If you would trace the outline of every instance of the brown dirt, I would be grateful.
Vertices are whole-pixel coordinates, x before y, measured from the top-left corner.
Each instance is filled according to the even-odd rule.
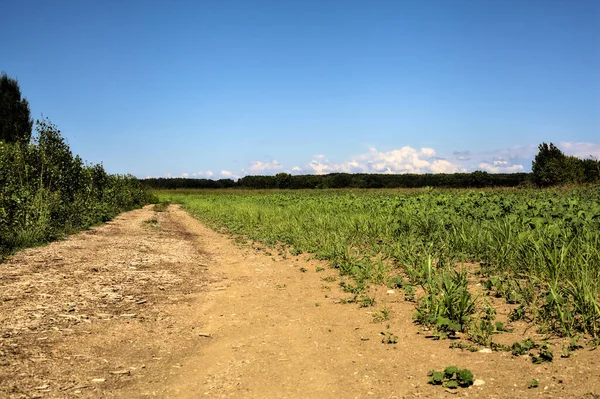
[[[236,244],[230,238],[208,229],[173,205],[167,212],[157,213],[150,207],[126,213],[107,224],[40,248],[26,249],[0,265],[0,398],[114,397],[119,398],[151,397],[172,398],[225,397],[303,398],[400,398],[465,396],[492,398],[550,397],[555,398],[597,398],[600,393],[600,352],[580,349],[573,358],[561,359],[557,349],[554,362],[535,366],[528,357],[514,357],[506,352],[474,353],[449,348],[449,340],[427,340],[410,319],[415,306],[405,301],[399,293],[388,294],[384,288],[371,290],[378,304],[373,308],[360,308],[355,304],[340,304],[347,295],[339,291],[339,278],[333,270],[315,271],[324,264],[302,257],[284,258]],[[447,392],[443,387],[427,385],[427,371],[452,365],[470,369],[485,385]],[[385,306],[392,313],[389,321],[374,324],[372,312]],[[398,336],[398,344],[382,344],[382,330]],[[541,387],[528,390],[528,383],[535,378]],[[322,280],[326,276],[336,277],[336,283]]]

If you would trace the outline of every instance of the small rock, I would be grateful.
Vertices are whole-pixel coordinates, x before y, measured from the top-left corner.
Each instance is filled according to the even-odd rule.
[[[104,382],[107,380],[103,378],[95,378],[91,380],[92,382],[97,383]]]
[[[395,294],[395,290],[387,290],[387,294],[391,294],[389,295]]]
[[[473,386],[483,386],[485,383],[485,381],[480,379],[478,379],[473,382]]]
[[[488,348],[484,348],[478,351],[480,353],[491,353],[493,352],[492,349]]]

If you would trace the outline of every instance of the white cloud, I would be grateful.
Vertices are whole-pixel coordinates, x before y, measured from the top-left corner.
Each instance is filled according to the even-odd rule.
[[[189,174],[187,173],[182,173],[181,177],[186,178],[190,177],[189,176]]]
[[[520,164],[508,165],[508,162],[504,161],[495,161],[491,164],[487,162],[483,162],[479,163],[479,167],[481,170],[493,173],[507,173],[524,172],[524,166]]]
[[[199,171],[192,174],[192,176],[194,176],[210,178],[213,176],[213,172],[209,170],[205,171]]]
[[[233,173],[229,171],[225,170],[222,170],[221,173],[222,176],[228,177],[233,176]]]
[[[270,162],[266,162],[256,161],[251,164],[249,170],[253,172],[275,171],[283,169],[283,165],[278,162],[274,160]]]
[[[417,174],[426,173],[453,173],[463,170],[448,160],[437,158],[435,150],[431,148],[422,148],[419,150],[406,146],[399,149],[386,152],[381,152],[374,148],[370,148],[368,152],[353,157],[348,161],[337,164],[329,162],[326,157],[322,155],[316,156],[305,168],[317,174],[325,174],[334,172],[357,173],[371,173],[390,174],[413,173]]]
[[[298,166],[294,166],[292,169],[292,171],[303,171],[301,170],[303,169]]]
[[[560,142],[558,147],[567,155],[572,155],[581,158],[586,159],[592,157],[596,159],[600,159],[600,144],[581,142]]]

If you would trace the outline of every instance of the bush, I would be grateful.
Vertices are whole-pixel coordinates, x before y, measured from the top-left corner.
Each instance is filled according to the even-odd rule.
[[[19,142],[12,143],[0,141],[0,256],[21,248],[42,243],[59,237],[109,220],[121,212],[133,209],[155,200],[148,192],[143,189],[139,181],[132,176],[108,175],[101,165],[85,165],[78,156],[74,156],[56,126],[46,119],[35,123],[37,134],[30,144]]]

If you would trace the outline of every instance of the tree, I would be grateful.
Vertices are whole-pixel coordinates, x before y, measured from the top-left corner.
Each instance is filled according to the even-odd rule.
[[[539,145],[539,151],[532,163],[532,175],[534,183],[541,187],[544,187],[561,184],[576,184],[581,183],[584,179],[584,165],[581,159],[571,156],[567,156],[558,148],[552,143],[549,144],[543,143]]]
[[[29,104],[26,99],[21,97],[21,91],[17,80],[9,78],[4,72],[0,78],[0,140],[7,142],[13,143],[17,142],[28,143],[31,138],[33,122],[31,118]]]

